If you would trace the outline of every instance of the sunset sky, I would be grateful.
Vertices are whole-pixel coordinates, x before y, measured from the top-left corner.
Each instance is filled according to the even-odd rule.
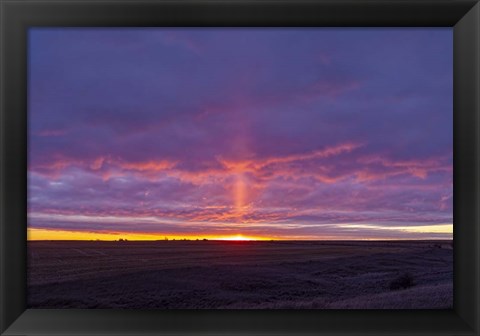
[[[276,239],[413,239],[452,238],[453,49],[451,29],[328,29],[324,28],[258,29],[195,28],[95,29],[36,28],[29,31],[29,130],[28,215],[29,239],[98,239],[229,238],[233,237]]]

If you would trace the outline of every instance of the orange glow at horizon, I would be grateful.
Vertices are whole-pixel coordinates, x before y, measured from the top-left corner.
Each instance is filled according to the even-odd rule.
[[[265,240],[270,240],[269,238],[259,237],[244,236],[240,234],[239,234],[232,236],[220,237],[214,238],[215,240],[230,241],[246,241]]]
[[[182,235],[160,234],[156,233],[152,234],[130,233],[126,232],[85,232],[79,231],[53,230],[28,228],[27,233],[27,240],[31,241],[38,240],[98,240],[113,241],[121,239],[127,239],[133,241],[146,240],[182,240],[186,239],[191,240],[199,240],[206,239],[213,240],[236,241],[272,240],[273,238],[266,237],[246,236],[239,234],[228,236],[204,235],[200,236],[194,235]]]
[[[228,233],[224,235],[212,234],[194,235],[196,234],[188,234],[146,233],[122,232],[90,232],[33,228],[27,228],[27,241],[44,240],[88,240],[115,241],[121,239],[126,239],[132,241],[148,241],[171,240],[201,240],[205,239],[223,241],[256,241],[279,240],[292,240],[296,241],[301,240],[361,240],[410,240],[407,238],[398,238],[393,234],[388,236],[376,237],[363,237],[361,238],[349,235],[337,236],[333,235],[317,236],[284,236],[280,235],[274,236],[266,236],[246,235],[235,232]],[[441,224],[443,225],[408,227],[400,227],[396,229],[400,232],[429,233],[435,234],[440,233],[451,234],[453,230],[452,224]],[[352,225],[349,226],[354,228],[369,227],[364,225]],[[395,229],[384,229],[381,231],[392,231]],[[439,238],[423,238],[422,240],[427,239],[441,239]]]

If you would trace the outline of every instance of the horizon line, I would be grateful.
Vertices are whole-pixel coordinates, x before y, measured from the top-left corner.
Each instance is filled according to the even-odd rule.
[[[407,242],[436,241],[453,241],[453,238],[413,239],[409,238],[401,239],[396,238],[394,239],[326,239],[242,239],[210,239],[206,238],[184,239],[156,239],[148,240],[142,239],[140,240],[119,238],[115,240],[89,239],[27,239],[26,242],[75,242],[86,241],[93,242],[91,241],[102,242],[169,242],[176,241],[174,242],[195,241],[206,241],[229,242],[305,242],[393,242],[398,241]]]

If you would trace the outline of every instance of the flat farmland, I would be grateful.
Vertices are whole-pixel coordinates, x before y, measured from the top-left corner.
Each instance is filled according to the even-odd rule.
[[[370,309],[452,308],[453,303],[453,250],[451,241],[393,241],[377,242],[329,241],[154,241],[147,242],[123,241],[29,241],[28,246],[28,308],[126,308],[175,309]]]

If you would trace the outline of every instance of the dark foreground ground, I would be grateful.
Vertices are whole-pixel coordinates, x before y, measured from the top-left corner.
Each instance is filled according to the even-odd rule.
[[[453,303],[453,249],[450,241],[421,242],[244,242],[196,241],[121,242],[69,241],[59,242],[40,241],[28,243],[28,308],[151,308],[228,309],[245,308],[364,309],[452,308]]]

